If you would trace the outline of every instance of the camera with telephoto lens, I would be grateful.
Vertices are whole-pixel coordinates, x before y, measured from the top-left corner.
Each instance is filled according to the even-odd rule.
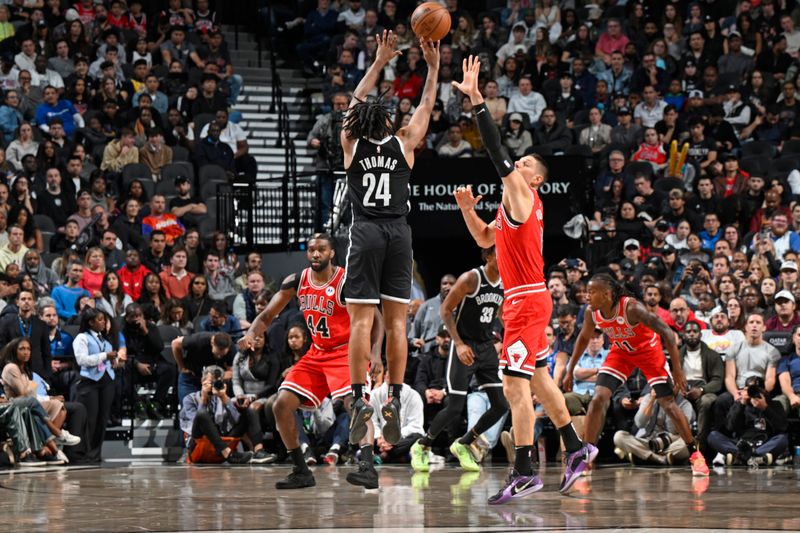
[[[751,385],[747,387],[747,393],[749,398],[759,398],[763,396],[763,392],[759,386],[757,385]]]
[[[669,446],[672,442],[672,438],[669,433],[663,432],[658,434],[647,442],[650,449],[653,453],[663,453]]]

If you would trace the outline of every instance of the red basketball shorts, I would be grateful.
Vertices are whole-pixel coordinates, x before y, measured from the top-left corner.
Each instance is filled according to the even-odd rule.
[[[643,352],[639,351],[630,353],[613,348],[598,372],[607,374],[619,380],[623,384],[638,366],[651,387],[657,384],[666,384],[671,377],[664,354],[660,346]]]
[[[502,352],[498,363],[504,374],[509,375],[530,378],[534,373],[537,360],[545,359],[549,353],[549,347],[544,329],[550,322],[553,306],[552,300],[548,291],[545,289],[541,292],[509,297],[505,300],[503,308],[503,319],[505,326]]]
[[[348,360],[348,346],[344,345],[332,351],[322,351],[312,345],[308,352],[293,366],[281,385],[279,390],[289,390],[297,394],[304,399],[303,407],[314,408],[319,408],[324,399],[329,395],[334,399],[350,395],[351,387]]]

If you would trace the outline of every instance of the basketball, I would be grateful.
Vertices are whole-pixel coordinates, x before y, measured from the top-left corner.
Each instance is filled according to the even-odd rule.
[[[427,38],[436,41],[443,39],[451,29],[451,18],[447,9],[441,5],[435,2],[425,2],[417,7],[414,11],[411,18],[411,26],[414,33],[421,38]]]

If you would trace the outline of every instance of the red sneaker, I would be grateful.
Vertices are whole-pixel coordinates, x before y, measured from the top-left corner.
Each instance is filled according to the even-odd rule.
[[[696,451],[690,456],[689,461],[692,468],[692,472],[693,476],[709,476],[709,471],[704,456],[698,451]]]

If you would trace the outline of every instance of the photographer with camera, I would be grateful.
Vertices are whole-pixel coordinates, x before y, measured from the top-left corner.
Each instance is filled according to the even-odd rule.
[[[727,465],[740,465],[757,466],[761,464],[770,465],[787,452],[789,443],[787,432],[788,426],[785,410],[779,401],[769,399],[764,379],[759,376],[749,376],[745,382],[745,387],[737,400],[729,410],[725,422],[726,429],[731,436],[726,435],[719,431],[712,431],[708,439],[709,444],[719,455],[714,459],[715,464],[723,461]]]
[[[185,397],[200,390],[203,368],[213,365],[221,365],[226,368],[230,366],[229,355],[232,349],[232,339],[227,333],[221,332],[214,333],[210,332],[202,332],[186,336],[178,337],[172,341],[171,346],[178,369],[178,403],[182,404]]]
[[[240,437],[247,435],[252,442],[260,442],[260,435],[252,434],[254,412],[244,409],[245,417],[240,412],[239,403],[231,399],[228,395],[223,377],[225,372],[221,367],[214,365],[203,368],[200,390],[187,395],[183,398],[180,416],[180,427],[191,438],[187,445],[190,462],[195,463],[211,463],[223,461],[232,464],[245,464],[250,462],[254,454],[248,451],[242,452],[236,451]],[[205,440],[209,441],[217,453],[209,453],[207,446],[200,444]]]
[[[307,139],[307,145],[317,151],[315,159],[318,185],[317,190],[319,201],[319,216],[317,228],[322,229],[329,219],[333,206],[333,195],[335,183],[334,171],[344,171],[344,154],[339,140],[345,111],[349,108],[349,98],[347,94],[338,91],[331,98],[333,111],[319,117],[309,133]]]
[[[674,423],[656,400],[656,391],[648,386],[642,393],[642,400],[634,419],[634,424],[638,429],[635,436],[626,431],[617,431],[614,435],[615,453],[622,459],[628,459],[632,464],[647,463],[662,465],[681,463],[689,458],[690,454],[685,442],[679,435]],[[677,396],[676,401],[690,425],[696,416],[690,403],[683,396]]]

